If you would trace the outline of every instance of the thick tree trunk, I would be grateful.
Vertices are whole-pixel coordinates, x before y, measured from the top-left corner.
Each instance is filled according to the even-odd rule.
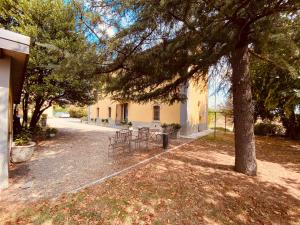
[[[284,113],[283,112],[283,116],[281,116],[281,119],[282,123],[286,130],[285,133],[286,136],[292,139],[296,139],[298,135],[297,135],[299,127],[298,129],[297,125],[296,116],[294,112],[293,111],[289,117],[286,117]],[[291,111],[293,110],[292,108]]]
[[[232,54],[231,63],[233,72],[232,77],[233,102],[235,137],[235,170],[242,173],[253,176],[256,175],[257,171],[254,134],[253,115],[254,111],[252,102],[251,83],[249,69],[249,57],[248,46],[244,45],[236,48]]]
[[[38,97],[35,101],[35,105],[30,122],[30,128],[32,131],[35,127],[36,129],[37,123],[38,123],[41,116],[44,110],[42,110],[42,107],[44,103],[44,99],[43,101],[42,99]]]
[[[36,128],[38,122],[40,118],[41,114],[39,110],[35,109],[32,115],[32,117],[30,121],[30,128],[32,131],[35,127]]]

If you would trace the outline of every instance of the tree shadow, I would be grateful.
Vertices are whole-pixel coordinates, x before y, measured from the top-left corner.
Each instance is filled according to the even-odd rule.
[[[19,181],[19,180],[23,179],[29,175],[30,170],[28,164],[24,163],[19,163],[21,164],[16,164],[12,166],[11,167],[9,173],[9,177],[13,183],[18,183]]]
[[[274,183],[262,181],[259,177],[249,177],[233,171],[233,166],[221,164],[204,159],[194,158],[194,155],[190,156],[187,151],[184,155],[176,153],[170,154],[153,164],[146,172],[148,177],[143,179],[139,178],[138,187],[142,188],[142,192],[156,193],[155,198],[170,199],[172,203],[169,205],[167,210],[162,210],[159,215],[155,215],[160,219],[162,223],[170,221],[173,224],[188,224],[192,221],[203,224],[210,224],[214,223],[221,224],[255,224],[259,223],[268,224],[295,224],[300,221],[300,217],[299,210],[300,200],[291,194],[286,187]],[[290,182],[298,182],[294,180]]]
[[[256,136],[256,153],[257,159],[268,162],[271,162],[280,164],[286,168],[292,170],[296,172],[300,172],[300,141],[290,140],[285,138],[279,137],[266,137]],[[215,139],[211,134],[210,136],[201,138],[194,143],[203,147],[205,147],[201,150],[209,152],[216,152],[233,156],[235,155],[234,148],[234,138],[232,133],[228,133],[218,132]]]

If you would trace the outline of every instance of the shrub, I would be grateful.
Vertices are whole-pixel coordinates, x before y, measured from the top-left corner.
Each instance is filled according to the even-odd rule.
[[[69,109],[69,111],[70,117],[74,118],[78,118],[87,117],[87,112],[86,108],[80,107],[73,107]]]
[[[46,131],[47,134],[57,134],[58,130],[55,128],[47,128]]]
[[[266,136],[282,135],[283,134],[283,130],[282,126],[275,124],[270,123],[272,122],[262,122],[254,125],[254,131],[255,135]]]
[[[128,125],[131,126],[132,126],[132,122],[128,122]]]
[[[124,121],[121,121],[122,126],[123,125],[127,125],[127,121],[126,120],[122,120]]]
[[[173,126],[171,127],[175,130],[180,130],[181,129],[181,125],[176,123],[173,123],[169,126]]]
[[[110,121],[107,119],[101,119],[101,122],[104,123],[108,123]]]
[[[31,138],[31,134],[30,132],[26,130],[22,130],[14,139],[15,145],[18,146],[25,146],[30,144]]]
[[[168,124],[164,123],[160,126],[163,128],[167,128],[168,126]]]

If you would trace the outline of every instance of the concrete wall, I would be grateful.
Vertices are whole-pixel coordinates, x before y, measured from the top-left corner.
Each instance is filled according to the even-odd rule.
[[[0,189],[8,187],[8,172],[9,156],[10,144],[12,129],[12,97],[10,85],[10,80],[11,62],[10,58],[4,58],[0,60],[0,135]]]

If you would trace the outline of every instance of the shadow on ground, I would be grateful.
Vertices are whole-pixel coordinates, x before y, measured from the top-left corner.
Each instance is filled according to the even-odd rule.
[[[45,201],[29,206],[27,210],[18,213],[17,219],[11,221],[17,221],[24,224],[32,222],[51,222],[58,225],[60,221],[83,223],[118,224],[141,224],[141,220],[147,224],[288,224],[300,224],[300,195],[295,186],[299,186],[300,180],[299,173],[289,168],[282,167],[279,163],[288,164],[287,158],[283,161],[272,154],[268,160],[267,153],[259,159],[260,172],[257,177],[250,177],[234,172],[232,167],[234,160],[232,156],[233,148],[227,149],[231,140],[228,136],[228,144],[219,140],[213,141],[207,138],[186,145],[153,161],[148,164],[121,176],[113,178],[102,184],[93,186],[75,194],[62,197],[53,202]],[[274,171],[269,175],[269,164]]]

